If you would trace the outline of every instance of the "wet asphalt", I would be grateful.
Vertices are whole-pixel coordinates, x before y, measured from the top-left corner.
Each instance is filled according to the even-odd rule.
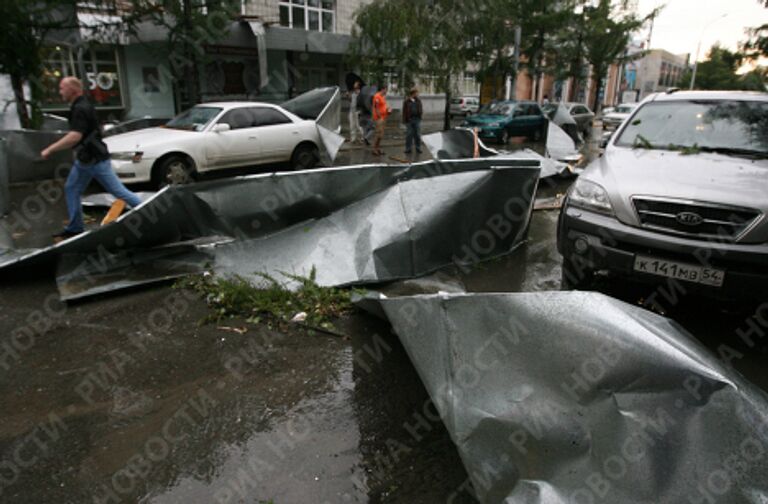
[[[365,503],[475,503],[460,458],[400,343],[387,324],[360,312],[337,322],[338,335],[310,334],[301,330],[280,330],[234,318],[217,324],[200,324],[207,311],[204,302],[188,291],[165,285],[122,292],[72,304],[59,303],[52,271],[42,271],[4,277],[0,287],[0,502],[7,503]],[[408,281],[379,286],[391,296],[463,288],[470,292],[559,290],[561,261],[556,249],[557,209],[534,211],[527,243],[510,254],[463,271],[450,267],[419,281]],[[739,354],[731,363],[759,386],[768,387],[768,381],[761,367],[765,344],[746,348],[735,335],[755,309],[747,304],[724,306],[686,295],[677,305],[661,309],[714,351],[722,353],[724,344]],[[27,222],[16,222],[0,241],[32,248],[45,245],[65,219],[64,201],[39,199],[39,184],[13,187],[14,209],[42,204],[40,211],[26,213]],[[652,287],[604,281],[598,289],[635,305],[652,295]],[[388,162],[429,159],[428,155],[404,157],[401,127],[391,123],[384,146]],[[344,145],[336,165],[381,162],[363,146]],[[537,196],[543,201],[565,191],[572,180],[542,182]],[[425,121],[425,131],[439,129],[439,120]],[[597,147],[593,144],[586,149],[592,157]]]

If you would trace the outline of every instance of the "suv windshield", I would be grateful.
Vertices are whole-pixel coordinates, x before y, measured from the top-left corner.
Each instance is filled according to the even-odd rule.
[[[222,109],[215,107],[196,106],[182,113],[166,123],[165,127],[169,128],[192,131],[202,131],[205,127]]]
[[[718,151],[734,153],[754,153],[763,155],[768,154],[768,102],[731,101],[720,100],[716,101],[674,101],[650,102],[639,109],[616,141],[616,145],[657,149],[681,150],[686,149],[690,154],[699,151]]]

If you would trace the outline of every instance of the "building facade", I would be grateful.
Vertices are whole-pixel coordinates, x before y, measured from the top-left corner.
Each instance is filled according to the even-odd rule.
[[[652,93],[665,91],[670,88],[678,86],[685,70],[689,67],[689,55],[676,55],[661,49],[654,49],[647,52],[644,57],[634,62],[635,71],[634,86],[627,89],[637,91],[639,101]]]

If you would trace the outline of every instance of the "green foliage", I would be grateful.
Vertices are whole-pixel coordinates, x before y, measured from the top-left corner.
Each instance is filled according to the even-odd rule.
[[[35,2],[18,0],[8,0],[0,2],[0,72],[10,75],[18,114],[23,127],[30,128],[35,127],[41,118],[39,107],[35,99],[40,93],[37,79],[42,69],[41,50],[46,36],[53,30],[70,29],[78,25],[74,17],[73,2],[64,0],[40,0]],[[31,83],[32,99],[32,116],[27,111],[27,102],[22,91],[24,82]],[[3,108],[10,104],[2,104]]]
[[[592,80],[599,85],[607,73],[609,66],[625,58],[625,52],[632,33],[640,28],[649,20],[658,14],[658,8],[642,19],[631,12],[624,12],[622,5],[609,0],[599,0],[595,3],[582,3],[581,13],[574,13],[571,18],[571,36],[574,42],[565,44],[562,58],[565,62],[566,76],[573,77],[578,81],[586,69],[586,63],[592,66]],[[598,110],[599,90],[594,97],[592,108]]]
[[[191,289],[201,294],[212,311],[203,322],[215,322],[233,316],[245,317],[249,322],[258,323],[263,320],[280,325],[289,322],[293,316],[300,312],[305,312],[307,316],[304,323],[311,327],[332,329],[331,320],[353,310],[350,290],[317,286],[314,267],[308,277],[282,274],[288,279],[298,284],[298,288],[291,290],[283,283],[267,274],[258,274],[264,280],[265,286],[255,286],[241,276],[221,277],[206,275],[191,277],[177,282],[176,287]]]
[[[765,91],[766,77],[765,69],[759,67],[753,71],[743,76],[739,76],[736,72],[743,62],[743,55],[733,52],[716,44],[709,51],[707,60],[699,62],[697,66],[694,88],[704,90],[750,90]],[[680,87],[689,88],[693,72],[687,71],[682,77]]]

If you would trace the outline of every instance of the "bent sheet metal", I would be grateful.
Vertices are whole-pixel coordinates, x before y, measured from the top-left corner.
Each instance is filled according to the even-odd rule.
[[[541,166],[540,178],[547,178],[555,175],[572,174],[569,166],[578,163],[581,157],[575,145],[568,135],[555,124],[549,120],[547,139],[545,146],[547,156],[543,156],[528,148],[510,152],[502,150],[495,150],[485,145],[480,138],[475,139],[472,130],[464,128],[459,128],[425,135],[421,138],[435,159],[445,160],[474,158],[475,141],[477,141],[477,152],[479,158],[504,158],[527,159],[538,162]]]
[[[72,299],[208,270],[223,274],[238,274],[258,283],[261,272],[283,279],[282,273],[307,276],[314,266],[319,285],[342,285],[385,281],[422,275],[454,263],[472,263],[507,253],[524,239],[539,175],[539,164],[526,159],[482,159],[445,162],[433,161],[406,166],[359,166],[250,176],[168,188],[112,223],[46,249],[0,255],[0,268],[58,263],[57,281],[62,299]]]
[[[511,294],[444,294],[397,298],[364,298],[359,305],[389,319],[426,387],[460,453],[481,503],[571,504],[584,502],[617,504],[708,502],[727,504],[758,504],[768,500],[768,399],[765,393],[723,364],[672,321],[596,292],[544,292]]]

